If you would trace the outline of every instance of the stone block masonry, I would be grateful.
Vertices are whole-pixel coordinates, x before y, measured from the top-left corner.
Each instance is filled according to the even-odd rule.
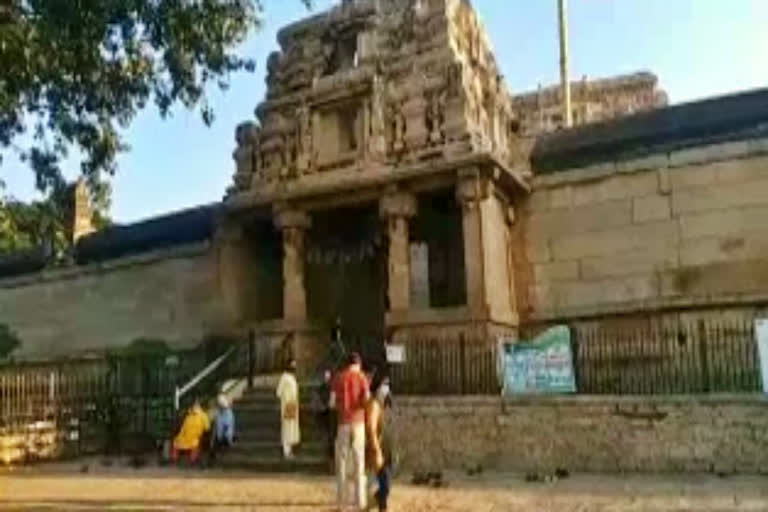
[[[768,180],[768,158],[757,144],[744,142],[727,148],[741,148],[737,154],[720,144],[702,145],[694,150],[655,154],[631,161],[615,162],[608,171],[605,163],[596,164],[595,168],[566,170],[539,178],[521,216],[526,230],[528,263],[532,266],[533,281],[527,284],[532,319],[547,320],[599,315],[609,310],[630,312],[665,306],[670,301],[696,306],[711,305],[712,301],[754,301],[754,294],[768,289]]]
[[[558,467],[574,472],[704,472],[756,474],[768,472],[768,398],[761,396],[722,396],[640,397],[589,396],[527,397],[507,400],[499,397],[397,397],[392,420],[404,470],[461,470],[481,465],[487,470],[510,471],[553,471]]]
[[[19,278],[0,280],[0,322],[7,324],[23,342],[14,357],[40,359],[63,357],[127,345],[139,338],[161,339],[178,348],[193,347],[209,334],[222,334],[227,320],[215,270],[215,256],[207,243],[110,261],[106,263],[52,270]]]

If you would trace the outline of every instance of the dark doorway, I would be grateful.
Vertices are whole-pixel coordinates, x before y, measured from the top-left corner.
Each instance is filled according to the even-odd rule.
[[[411,225],[411,242],[425,242],[428,248],[428,271],[430,307],[435,308],[457,307],[466,304],[466,290],[463,227],[461,206],[456,202],[454,190],[446,188],[419,195],[418,217],[414,219]]]
[[[386,249],[376,206],[370,205],[364,207],[346,208],[313,213],[313,225],[310,231],[306,250],[307,264],[306,268],[308,312],[311,320],[323,326],[331,349],[331,331],[337,319],[341,322],[342,339],[345,349],[360,351],[368,364],[377,364],[383,353],[384,326],[386,309],[386,284],[387,280]]]

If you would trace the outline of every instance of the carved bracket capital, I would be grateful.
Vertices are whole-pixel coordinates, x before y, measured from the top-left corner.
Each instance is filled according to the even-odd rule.
[[[465,205],[485,200],[490,196],[492,185],[490,181],[479,169],[473,168],[459,171],[456,189],[456,197],[459,202]]]
[[[302,230],[308,229],[312,226],[311,217],[306,212],[299,210],[282,207],[275,207],[273,213],[275,227],[281,230],[286,230],[292,228]]]
[[[396,217],[412,218],[416,215],[418,207],[416,197],[412,194],[404,192],[393,192],[381,197],[379,205],[379,210],[381,218],[386,219]]]

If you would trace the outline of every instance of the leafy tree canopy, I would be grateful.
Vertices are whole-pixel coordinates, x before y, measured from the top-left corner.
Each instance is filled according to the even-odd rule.
[[[47,200],[25,204],[5,196],[0,189],[0,251],[27,247],[48,239],[52,233],[60,249],[68,243],[63,224],[67,188],[60,162],[74,150],[81,157],[80,174],[85,178],[95,204],[97,226],[104,221],[110,191],[104,177],[116,172],[116,154],[128,148],[120,135],[139,111],[152,102],[164,118],[176,103],[199,111],[205,124],[210,124],[215,116],[206,100],[206,87],[212,83],[225,90],[231,73],[255,68],[253,62],[236,54],[236,47],[259,26],[263,0],[0,0],[0,169],[5,155],[13,151],[33,169],[37,186]],[[309,8],[312,0],[299,0]]]
[[[199,110],[206,125],[213,121],[213,113],[206,99],[206,86],[212,83],[225,90],[232,72],[254,69],[253,61],[237,55],[236,48],[259,25],[263,0],[1,0],[0,5],[0,155],[12,149],[34,170],[38,190],[47,193],[65,187],[59,163],[75,148],[82,156],[81,171],[91,190],[100,193],[103,176],[114,174],[116,154],[127,147],[119,134],[148,103],[154,103],[162,116],[167,116],[175,103]],[[300,0],[308,7],[312,0]]]

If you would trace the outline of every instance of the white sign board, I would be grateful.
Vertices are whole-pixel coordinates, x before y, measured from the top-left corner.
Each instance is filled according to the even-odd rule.
[[[404,345],[394,345],[386,344],[386,355],[388,363],[404,363],[406,360],[406,351]]]
[[[768,394],[768,319],[757,319],[755,324],[761,372],[763,391]]]

